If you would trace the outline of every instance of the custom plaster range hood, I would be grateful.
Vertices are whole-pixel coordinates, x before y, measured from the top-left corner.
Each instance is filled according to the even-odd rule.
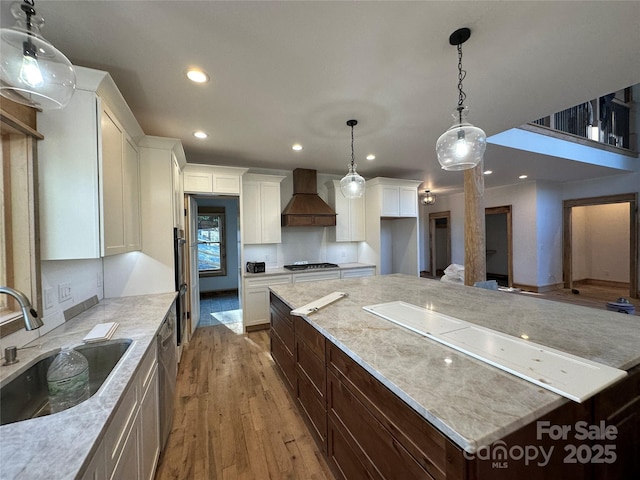
[[[317,174],[316,170],[304,169],[298,168],[293,171],[293,196],[283,211],[281,217],[281,226],[336,226],[336,214],[334,210],[317,195]]]

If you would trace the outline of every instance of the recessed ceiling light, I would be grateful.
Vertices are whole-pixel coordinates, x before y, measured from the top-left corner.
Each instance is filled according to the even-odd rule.
[[[372,161],[370,160],[374,160],[376,158],[375,155],[371,154],[370,154],[368,155],[367,155],[366,159]]]
[[[521,175],[517,178],[521,179],[525,179],[528,178],[528,175],[522,174],[524,175]]]
[[[484,175],[489,175],[493,173],[493,171],[491,170],[486,170],[482,173],[484,173]]]
[[[303,149],[302,145],[298,144],[294,144],[292,147],[293,150],[295,151],[299,151]]]
[[[203,70],[197,69],[193,68],[195,69],[189,69],[186,74],[188,78],[192,81],[196,83],[205,83],[209,81],[209,75],[205,72]]]
[[[199,139],[205,139],[209,136],[208,135],[206,132],[202,131],[195,131],[194,133],[193,131],[193,136]]]

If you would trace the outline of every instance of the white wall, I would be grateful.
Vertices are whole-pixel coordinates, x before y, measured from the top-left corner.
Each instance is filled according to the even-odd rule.
[[[549,182],[536,182],[536,240],[537,244],[536,259],[537,282],[531,284],[539,287],[555,285],[562,282],[563,205],[560,185]]]
[[[88,260],[48,261],[43,261],[41,266],[43,295],[43,318],[46,327],[39,329],[41,335],[64,323],[64,311],[96,295],[100,301],[104,297],[103,290],[103,271],[101,259],[92,259]],[[71,298],[58,302],[58,286],[63,283],[71,284]],[[46,310],[44,297],[48,288],[52,289],[54,300],[52,308]]]
[[[616,204],[598,205],[582,207],[573,207],[572,212],[572,245],[572,253],[574,269],[573,280],[592,279],[629,283],[629,203]]]

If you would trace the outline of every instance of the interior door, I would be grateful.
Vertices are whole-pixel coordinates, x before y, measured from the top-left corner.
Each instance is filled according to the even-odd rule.
[[[190,314],[190,324],[187,329],[192,335],[195,330],[200,318],[200,305],[198,261],[197,222],[197,217],[198,207],[195,197],[188,195],[186,201],[187,216],[186,221],[188,226],[187,230],[189,277],[189,292]]]
[[[429,213],[429,240],[430,246],[429,253],[430,257],[429,272],[431,276],[441,277],[444,273],[444,269],[451,264],[451,252],[450,211],[444,211],[446,212]]]

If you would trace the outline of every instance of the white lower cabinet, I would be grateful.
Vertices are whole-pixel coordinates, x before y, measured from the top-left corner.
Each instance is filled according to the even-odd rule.
[[[291,275],[286,274],[284,275],[272,275],[255,278],[244,278],[244,292],[243,315],[244,327],[270,323],[269,306],[269,285],[286,284],[291,283]]]
[[[82,475],[82,480],[106,480],[105,453],[104,442],[101,442],[83,476]]]
[[[159,457],[160,448],[159,431],[159,415],[157,349],[155,341],[143,359],[139,371],[127,390],[108,428],[102,441],[83,476],[82,480],[150,480],[154,478],[156,465]]]
[[[292,279],[293,283],[300,283],[317,281],[326,280],[331,280],[340,279],[340,270],[331,270],[329,271],[315,271],[307,273],[303,273],[293,274]]]
[[[351,278],[359,278],[366,277],[375,276],[375,267],[367,267],[365,268],[359,268],[345,269],[341,270],[340,278],[344,279]]]

